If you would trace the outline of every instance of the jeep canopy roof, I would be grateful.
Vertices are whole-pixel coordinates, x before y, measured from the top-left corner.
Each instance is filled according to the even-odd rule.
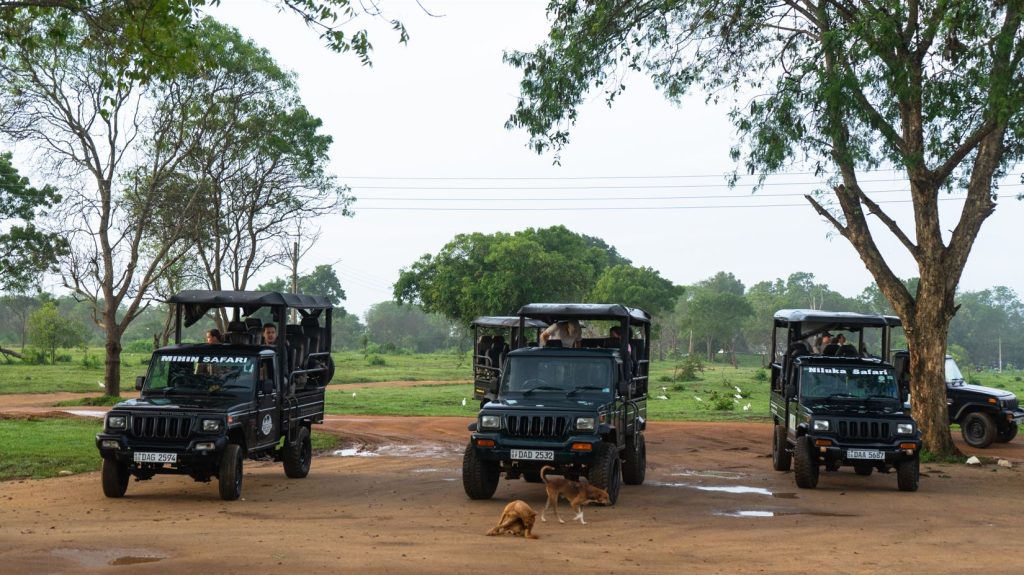
[[[474,319],[470,324],[470,328],[481,327],[497,328],[502,327],[506,328],[519,327],[520,323],[520,318],[516,316],[481,316]],[[546,328],[549,323],[534,319],[527,319],[525,323],[525,328]]]
[[[775,325],[779,327],[798,322],[829,324],[837,324],[842,326],[859,327],[896,327],[902,325],[899,317],[876,314],[864,314],[852,312],[838,312],[808,309],[784,309],[777,311],[774,315]]]
[[[518,310],[517,315],[542,320],[550,324],[554,321],[575,318],[597,320],[620,320],[628,319],[630,324],[650,324],[651,316],[644,310],[637,308],[631,308],[618,304],[554,303],[535,303],[525,305]]]
[[[232,307],[242,308],[244,315],[250,315],[260,308],[271,307],[299,309],[303,316],[319,314],[319,310],[333,309],[333,304],[326,298],[319,296],[272,292],[191,290],[186,290],[171,296],[166,303],[180,304],[185,310],[185,325],[189,327],[203,317],[211,308]],[[303,310],[318,310],[315,314],[302,313]]]

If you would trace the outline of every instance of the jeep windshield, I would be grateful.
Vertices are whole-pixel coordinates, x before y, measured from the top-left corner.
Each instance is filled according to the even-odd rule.
[[[961,385],[965,383],[965,379],[953,357],[947,357],[945,361],[945,379],[947,384],[956,386],[957,385]]]
[[[255,375],[257,359],[253,357],[207,354],[167,354],[154,356],[142,391],[144,395],[156,395],[171,396],[178,395],[231,396],[246,399],[252,396],[256,379]]]
[[[885,403],[899,402],[898,388],[893,370],[887,367],[817,366],[804,366],[801,371],[801,395],[807,403],[838,404],[853,402],[877,401]]]
[[[610,393],[613,385],[614,361],[607,357],[565,356],[524,356],[510,357],[502,381],[500,395],[517,395],[528,396],[536,394],[554,395],[569,397]]]

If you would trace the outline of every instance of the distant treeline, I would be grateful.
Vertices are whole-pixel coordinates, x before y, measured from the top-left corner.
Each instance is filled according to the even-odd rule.
[[[722,272],[685,288],[671,312],[655,315],[654,351],[661,359],[697,354],[713,360],[734,352],[765,354],[770,349],[771,317],[778,309],[805,308],[892,314],[892,310],[873,284],[854,297],[847,297],[816,281],[812,273],[795,273],[786,278],[759,282],[747,287],[730,273]],[[335,350],[400,351],[427,353],[450,349],[469,350],[471,337],[466,326],[450,321],[441,315],[424,313],[419,306],[388,301],[373,305],[362,318],[339,310],[334,319],[333,343]],[[960,307],[950,326],[949,347],[964,364],[981,367],[1024,367],[1024,305],[1012,288],[996,287],[976,292],[959,292],[956,302]],[[0,346],[19,349],[28,343],[29,315],[49,300],[56,304],[61,316],[82,327],[87,345],[102,346],[103,334],[92,319],[90,306],[68,297],[53,298],[46,293],[34,296],[8,295],[0,297]],[[124,334],[125,350],[140,351],[152,350],[154,336],[163,332],[168,310],[160,303],[146,309]],[[185,331],[186,339],[198,341],[213,322],[201,322]],[[907,285],[915,289],[913,279]]]

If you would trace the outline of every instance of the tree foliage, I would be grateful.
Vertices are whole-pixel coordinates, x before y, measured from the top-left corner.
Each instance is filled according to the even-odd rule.
[[[914,409],[927,447],[938,453],[955,453],[948,431],[941,367],[956,288],[979,229],[997,206],[994,182],[1024,156],[1024,67],[1021,2],[956,0],[923,3],[916,0],[847,1],[683,0],[597,0],[585,3],[555,0],[547,7],[552,24],[547,41],[532,52],[507,53],[506,60],[523,71],[520,101],[507,126],[526,129],[536,151],[558,150],[566,144],[579,107],[591,89],[601,89],[610,103],[624,88],[623,71],[644,71],[673,100],[698,87],[711,101],[727,101],[740,138],[731,154],[751,173],[764,175],[800,163],[827,178],[830,188],[806,199],[852,245],[905,325],[910,348]],[[889,165],[905,172],[914,211],[914,229],[907,231],[860,187],[861,172]],[[914,293],[893,272],[875,237],[879,232],[890,235],[917,262],[920,280]],[[964,203],[957,222],[940,224],[938,201],[941,194],[959,190]],[[868,216],[874,216],[881,225],[872,230]]]
[[[386,301],[372,305],[365,315],[366,331],[369,341],[381,345],[423,353],[427,353],[450,348],[456,339],[456,332],[451,322],[438,314],[427,314],[417,305],[401,305],[395,302]]]
[[[32,345],[48,352],[51,364],[56,363],[56,349],[78,347],[84,343],[85,339],[84,327],[81,323],[66,317],[62,315],[53,301],[48,301],[39,308],[31,312],[28,316],[28,341]]]
[[[670,281],[661,277],[657,271],[649,267],[636,267],[626,264],[619,264],[604,269],[591,292],[588,299],[593,302],[612,302],[643,309],[655,317],[663,311],[672,309],[676,301],[685,291],[682,286],[676,286]]]
[[[584,301],[602,272],[610,266],[630,263],[600,239],[574,233],[562,226],[540,229],[531,228],[519,232],[487,234],[478,233],[458,235],[435,255],[426,254],[408,268],[403,268],[394,287],[396,301],[418,303],[429,313],[439,313],[460,323],[467,323],[479,315],[512,315],[525,303],[548,301]]]
[[[84,24],[86,33],[82,38],[82,48],[90,50],[101,48],[105,55],[105,64],[96,70],[101,80],[108,89],[123,84],[146,84],[164,81],[194,70],[203,61],[203,54],[197,49],[195,30],[205,7],[220,4],[219,0],[145,0],[128,2],[120,0],[0,0],[0,53],[7,47],[34,41],[37,33],[43,36],[63,35],[65,22],[76,20]],[[276,0],[279,11],[299,17],[334,52],[353,52],[364,65],[370,65],[372,48],[366,28],[355,29],[354,22],[361,18],[386,18],[379,4],[355,4],[349,0]],[[394,19],[387,19],[402,44],[409,39],[403,23]],[[38,32],[26,27],[26,19],[46,19],[50,24]]]
[[[39,284],[39,275],[46,271],[53,271],[58,257],[66,253],[67,243],[59,234],[42,230],[36,227],[34,220],[55,204],[61,202],[61,197],[51,185],[40,188],[32,187],[27,178],[21,176],[12,163],[12,153],[0,153],[0,230],[5,230],[0,235],[0,290],[22,291]]]
[[[345,300],[345,293],[335,272],[331,265],[324,264],[316,266],[310,273],[301,275],[297,277],[298,293],[311,295],[326,296],[336,306],[340,305],[341,301]],[[258,286],[256,291],[292,292],[290,279],[280,277]]]

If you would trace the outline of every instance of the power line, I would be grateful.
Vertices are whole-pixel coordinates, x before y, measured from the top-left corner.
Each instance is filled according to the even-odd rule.
[[[576,180],[621,180],[678,179],[717,178],[729,176],[729,171],[713,174],[642,175],[628,176],[619,175],[607,176],[452,176],[387,176],[343,175],[338,177],[343,180],[400,181],[422,180],[427,181],[492,181],[563,180],[567,181]],[[789,175],[817,175],[812,171],[791,171],[789,172],[777,172],[769,174],[741,174],[740,178],[765,178]],[[861,173],[904,173],[902,169],[889,168],[886,169],[861,170]],[[1022,175],[1022,173],[1009,173],[1005,177]]]
[[[493,208],[475,207],[381,207],[377,206],[361,207],[356,207],[354,211],[410,211],[485,212],[518,212],[533,211],[537,212],[550,211],[597,211],[620,210],[664,210],[717,209],[750,209],[773,208],[808,207],[807,203],[740,205],[736,204],[718,205],[674,206],[613,206],[565,207],[497,207]],[[913,200],[888,200],[875,202],[881,204],[911,203]],[[950,201],[962,200],[966,198],[939,198],[939,201]],[[996,198],[1008,198],[1013,196],[1003,195]]]

